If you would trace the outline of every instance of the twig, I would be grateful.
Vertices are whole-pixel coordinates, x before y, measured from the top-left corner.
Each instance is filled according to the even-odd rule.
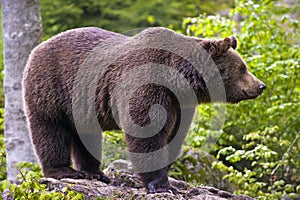
[[[283,155],[281,161],[283,162],[290,151],[291,149],[299,138],[300,137],[300,133],[298,133],[298,135],[293,141],[286,151]],[[272,171],[270,175],[271,175],[270,180],[271,185],[273,185],[273,177],[274,177],[277,170],[280,166],[280,164],[278,164]]]

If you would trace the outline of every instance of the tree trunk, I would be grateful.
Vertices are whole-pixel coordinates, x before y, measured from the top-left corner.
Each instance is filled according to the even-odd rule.
[[[42,33],[40,12],[39,5],[39,0],[2,0],[2,17],[4,46],[4,71],[5,75],[4,80],[5,107],[4,122],[4,130],[6,147],[7,165],[7,179],[16,183],[18,171],[15,166],[18,163],[22,161],[31,162],[36,162],[36,157],[32,147],[27,126],[23,109],[22,88],[21,84],[23,71],[28,57],[32,49],[40,42]]]

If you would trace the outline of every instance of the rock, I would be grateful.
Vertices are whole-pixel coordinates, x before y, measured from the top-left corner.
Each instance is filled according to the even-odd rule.
[[[224,200],[228,199],[237,200],[251,200],[252,198],[242,195],[235,195],[231,193],[217,189],[217,188],[205,186],[201,187],[194,187],[184,181],[180,181],[169,177],[170,184],[181,192],[181,194],[164,193],[148,194],[141,181],[137,175],[127,170],[130,169],[130,164],[125,161],[117,160],[105,170],[107,175],[111,178],[112,182],[111,184],[107,184],[94,180],[84,180],[64,179],[58,180],[50,178],[42,178],[41,183],[47,184],[48,190],[62,191],[62,189],[66,187],[70,190],[74,190],[85,195],[85,199],[89,200],[93,200],[99,197],[112,199],[116,200],[120,199],[134,199],[141,200],[148,199],[173,200],[177,199],[182,200],[188,199],[195,200]],[[113,167],[115,163],[117,167]],[[127,168],[122,170],[122,167]]]
[[[187,200],[185,199],[194,200],[225,200],[229,199],[234,200],[252,200],[253,198],[243,195],[235,195],[229,192],[212,187],[209,186],[195,187],[188,183],[183,181],[177,180],[173,178],[169,178],[169,181],[172,187],[176,188],[181,194],[165,193],[148,194],[141,181],[138,176],[132,172],[132,168],[129,162],[122,160],[115,160],[108,168],[103,171],[110,177],[112,182],[108,184],[96,180],[74,179],[67,178],[59,180],[51,178],[42,178],[40,181],[41,184],[46,184],[49,191],[64,192],[68,189],[84,194],[86,200],[105,199],[124,200],[128,199],[143,200]],[[10,194],[9,190],[7,188],[0,196],[4,200],[13,200],[13,198]]]
[[[232,192],[235,187],[226,180],[221,179],[227,173],[212,168],[211,165],[214,161],[218,161],[216,158],[206,152],[199,149],[184,146],[180,158],[172,165],[170,173],[171,176],[193,183],[193,182],[204,185],[211,186],[224,190]]]
[[[58,180],[50,178],[42,178],[41,183],[47,184],[49,190],[62,191],[62,189],[66,187],[70,190],[74,190],[85,195],[85,199],[89,200],[93,200],[99,197],[103,197],[116,199],[142,199],[160,199],[173,200],[178,199],[183,200],[187,199],[196,200],[224,200],[228,199],[237,200],[250,200],[254,199],[247,196],[241,195],[237,195],[211,187],[193,187],[186,183],[176,180],[170,180],[171,185],[179,190],[183,194],[162,193],[152,194],[148,194],[144,188],[139,185],[129,186],[132,182],[127,183],[127,180],[129,180],[133,177],[131,176],[126,179],[123,179],[125,183],[118,185],[120,186],[110,184],[110,185],[98,181],[84,180],[64,179]],[[129,173],[124,173],[121,171],[114,170],[118,175],[117,176],[121,175],[121,177],[127,177]],[[135,181],[140,182],[139,179]]]
[[[2,194],[0,192],[0,198],[1,200],[1,196],[3,200],[14,200],[12,196],[11,197],[9,189],[5,189]]]

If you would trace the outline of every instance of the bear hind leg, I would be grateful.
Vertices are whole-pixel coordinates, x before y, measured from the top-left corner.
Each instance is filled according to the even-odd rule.
[[[71,145],[71,149],[73,161],[74,164],[76,169],[84,174],[84,178],[87,179],[91,179],[89,180],[95,179],[105,183],[109,183],[110,179],[100,170],[101,163],[99,159],[95,158],[84,145],[80,139],[78,135],[76,135],[73,140]],[[97,144],[95,148],[99,147],[99,151],[101,154],[101,147],[100,149],[101,144]]]
[[[49,120],[44,120],[40,117],[34,118],[31,115],[29,119],[30,123],[30,130],[33,143],[40,162],[42,167],[43,172],[45,177],[58,179],[65,178],[74,178],[76,179],[84,177],[83,173],[77,171],[71,168],[71,153],[70,142],[72,139],[69,131],[64,126],[57,123],[52,122]]]

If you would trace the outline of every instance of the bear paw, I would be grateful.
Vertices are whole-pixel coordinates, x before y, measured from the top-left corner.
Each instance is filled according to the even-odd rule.
[[[97,173],[85,171],[77,171],[69,167],[62,167],[60,168],[56,168],[43,170],[44,172],[44,176],[48,178],[62,179],[63,178],[81,179],[96,180],[106,183],[110,183],[110,179],[102,172],[97,172]]]
[[[60,167],[56,168],[46,169],[43,170],[44,174],[45,177],[50,178],[60,179],[65,178],[80,179],[84,179],[85,176],[84,173],[75,170],[69,167]]]
[[[84,174],[84,178],[86,179],[93,180],[97,180],[108,184],[109,183],[111,182],[110,178],[107,176],[102,172],[97,173],[93,173],[86,171],[80,171]]]
[[[160,179],[155,179],[157,180],[154,180],[147,184],[147,189],[148,193],[166,193],[164,192],[176,194],[181,194],[181,192],[180,192],[175,188],[171,186],[170,186],[168,182],[166,183],[160,183]]]

